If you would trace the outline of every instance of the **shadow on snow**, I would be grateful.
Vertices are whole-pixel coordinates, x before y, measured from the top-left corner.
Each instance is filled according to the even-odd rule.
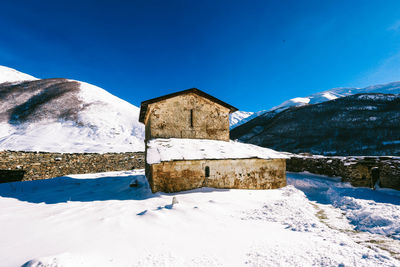
[[[353,187],[346,183],[341,183],[339,178],[335,178],[305,173],[293,173],[287,172],[287,183],[294,186],[305,194],[309,200],[322,204],[331,204],[332,200],[328,196],[328,190],[333,188],[337,194],[338,194],[342,197],[351,197],[357,199],[371,200],[377,203],[386,203],[396,205],[400,205],[400,192],[390,189],[384,189],[374,190],[370,188],[362,187]]]
[[[16,182],[6,183],[0,184],[0,197],[14,198],[23,201],[34,203],[40,203],[53,204],[71,201],[83,202],[115,200],[143,200],[164,195],[176,195],[200,192],[204,193],[216,191],[227,191],[224,189],[202,188],[175,193],[157,193],[153,194],[150,189],[145,175],[138,175],[112,176],[108,176],[93,178],[75,178],[66,176],[49,179],[32,181]],[[135,180],[138,187],[130,187],[130,184]]]

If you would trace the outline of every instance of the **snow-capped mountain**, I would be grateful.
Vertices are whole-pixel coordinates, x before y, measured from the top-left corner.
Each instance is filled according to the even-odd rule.
[[[254,112],[238,111],[237,111],[230,114],[229,119],[230,127],[231,129],[245,122],[247,118],[248,118],[254,114]]]
[[[259,116],[268,112],[272,112],[275,114],[291,107],[295,107],[308,105],[320,103],[355,94],[370,93],[398,94],[400,94],[400,82],[394,82],[390,83],[370,86],[363,88],[347,87],[339,88],[335,88],[328,90],[316,93],[308,96],[302,97],[296,97],[283,102],[283,103],[268,110],[264,110],[256,112],[246,112],[238,111],[230,115],[235,119],[229,120],[231,121],[230,128],[232,129],[237,127]],[[246,116],[238,115],[242,113],[251,115]]]
[[[231,138],[281,151],[285,151],[297,153],[306,152],[314,154],[339,155],[400,155],[400,94],[388,94],[368,93],[351,95],[320,103],[288,108],[280,112],[272,111],[263,114],[231,131]]]
[[[320,92],[304,97],[298,97],[288,100],[277,106],[272,108],[271,111],[281,111],[293,106],[301,106],[309,104],[315,104],[336,99],[338,98],[356,94],[373,93],[396,94],[400,94],[400,82],[394,82],[390,83],[370,86],[363,88],[334,88],[326,91]]]
[[[48,151],[53,152],[116,152],[144,150],[144,126],[138,122],[139,108],[109,93],[103,89],[88,83],[65,79],[37,79],[31,76],[6,67],[0,67],[0,150]]]

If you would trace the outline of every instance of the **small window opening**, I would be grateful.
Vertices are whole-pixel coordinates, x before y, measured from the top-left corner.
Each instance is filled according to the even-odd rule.
[[[193,127],[193,109],[191,109],[190,112],[190,126]]]
[[[205,176],[207,179],[210,175],[210,170],[209,166],[206,166],[205,169]]]

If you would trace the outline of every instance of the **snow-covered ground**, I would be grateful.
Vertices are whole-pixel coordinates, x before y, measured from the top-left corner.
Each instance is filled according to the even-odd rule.
[[[335,179],[307,174],[288,173],[288,186],[274,190],[228,190],[205,188],[171,194],[158,193],[153,195],[149,189],[142,170],[134,171],[78,175],[38,181],[0,184],[0,258],[1,266],[53,266],[229,266],[400,266],[399,241],[400,196],[398,191],[379,189],[375,191],[365,188],[354,188],[346,184],[340,184]],[[138,181],[140,187],[129,187],[132,180]],[[178,203],[172,205],[174,196]]]

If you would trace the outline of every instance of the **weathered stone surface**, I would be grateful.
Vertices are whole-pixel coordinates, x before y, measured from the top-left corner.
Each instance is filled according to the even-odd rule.
[[[287,160],[287,171],[300,172],[307,171],[311,173],[332,176],[341,177],[343,182],[350,182],[353,186],[366,187],[373,187],[378,180],[381,187],[400,190],[400,159],[395,157],[332,157],[320,156],[316,157],[310,156],[294,156]]]
[[[22,170],[24,173],[22,180],[33,180],[44,179],[71,174],[79,174],[100,172],[113,171],[129,170],[137,168],[144,168],[144,152],[108,153],[103,154],[93,153],[56,153],[32,152],[2,151],[0,154],[0,170]],[[7,182],[7,178],[0,178],[0,182]]]
[[[251,158],[251,159],[202,160],[176,161],[163,162],[156,164],[146,166],[146,174],[153,192],[163,191],[164,192],[174,192],[192,189],[202,187],[227,188],[244,189],[272,189],[282,187],[286,185],[286,164],[285,159],[269,159],[271,160]],[[208,171],[205,170],[208,166]]]
[[[155,103],[149,104],[145,124],[146,140],[157,138],[183,138],[206,139],[220,140],[229,141],[229,109],[198,95],[190,92],[189,94],[181,95],[160,101]]]

